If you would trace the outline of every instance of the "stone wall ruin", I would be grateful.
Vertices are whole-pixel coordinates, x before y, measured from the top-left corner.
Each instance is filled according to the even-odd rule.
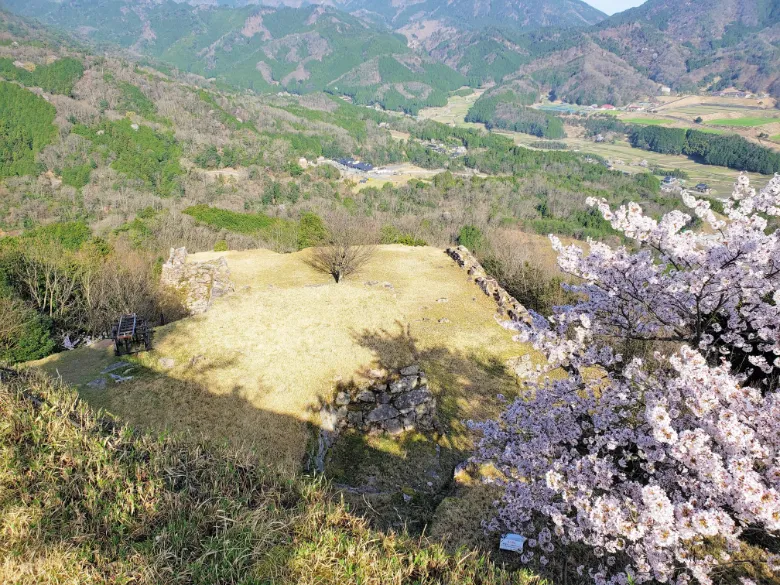
[[[447,253],[460,267],[464,269],[485,294],[496,301],[500,315],[508,317],[512,321],[521,321],[531,324],[531,318],[526,308],[505,290],[494,278],[490,277],[472,253],[464,245],[453,248],[448,248]]]
[[[171,248],[168,261],[162,267],[161,284],[177,290],[183,297],[184,304],[191,314],[203,314],[212,306],[213,300],[234,291],[226,259],[222,257],[214,260],[203,262],[187,262],[187,248]]]
[[[428,432],[436,430],[438,426],[436,415],[436,401],[428,386],[428,381],[423,371],[415,364],[404,368],[396,373],[373,380],[367,384],[359,385],[352,384],[338,388],[331,412],[333,430],[338,431],[350,428],[366,433],[383,433],[398,434],[405,431],[415,431]]]

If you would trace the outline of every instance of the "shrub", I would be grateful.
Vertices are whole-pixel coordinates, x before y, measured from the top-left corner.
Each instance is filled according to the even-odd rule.
[[[529,146],[533,148],[543,149],[548,150],[568,150],[568,145],[564,142],[541,140],[543,141],[535,141],[530,143]]]
[[[84,164],[70,167],[67,167],[62,170],[62,177],[63,183],[78,189],[82,188],[89,183],[92,169],[92,165],[88,164]]]
[[[484,235],[480,229],[471,225],[466,225],[461,228],[457,238],[458,244],[464,246],[473,252],[481,249],[484,243]]]
[[[88,225],[81,221],[76,222],[68,222],[54,223],[36,228],[26,232],[21,236],[22,240],[26,241],[28,246],[33,246],[37,243],[42,244],[50,244],[55,243],[67,250],[76,250],[90,240],[92,236],[92,232]]]
[[[645,189],[651,193],[660,193],[661,181],[657,177],[652,174],[648,173],[641,173],[636,176],[636,183],[638,187]]]
[[[207,205],[197,205],[186,208],[183,213],[192,217],[199,222],[209,225],[218,229],[223,229],[237,233],[252,235],[270,227],[274,224],[275,220],[272,218],[263,214],[246,213],[242,213],[211,207]]]
[[[372,257],[374,250],[369,244],[367,234],[356,228],[349,217],[338,215],[329,222],[327,239],[324,245],[314,249],[308,263],[316,270],[332,276],[337,284],[345,278],[357,272],[365,266]]]
[[[299,249],[303,249],[318,245],[327,239],[328,232],[321,218],[313,212],[306,212],[301,215],[299,222],[298,243]]]
[[[55,343],[51,336],[51,322],[20,301],[4,295],[0,300],[0,362],[14,364],[39,359],[49,355],[55,348]]]
[[[409,233],[403,233],[392,225],[387,225],[382,228],[380,233],[381,243],[384,244],[398,244],[410,246],[427,246],[427,242],[424,240]]]
[[[229,249],[228,245],[226,240],[218,240],[215,244],[213,250],[216,252],[221,252],[228,251]]]

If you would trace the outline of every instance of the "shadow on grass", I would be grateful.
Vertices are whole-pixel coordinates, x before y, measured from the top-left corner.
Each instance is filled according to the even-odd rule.
[[[410,364],[418,364],[426,372],[431,389],[437,399],[439,419],[443,426],[445,434],[459,446],[465,448],[470,446],[469,435],[463,424],[464,419],[482,419],[497,415],[501,407],[496,397],[500,394],[510,397],[518,393],[520,386],[517,379],[502,362],[489,353],[462,353],[443,346],[423,347],[404,325],[398,321],[396,331],[381,330],[353,332],[353,337],[358,344],[371,350],[375,354],[374,362],[366,367],[394,370]],[[518,344],[518,354],[522,350]]]
[[[445,516],[458,522],[457,531],[446,524],[434,526],[438,521],[437,510],[446,499],[451,511],[469,489],[453,480],[456,468],[468,459],[473,445],[473,438],[464,423],[464,419],[495,416],[499,409],[496,394],[511,395],[519,389],[516,380],[496,358],[455,352],[445,347],[421,347],[419,341],[399,322],[397,330],[361,331],[352,333],[356,342],[374,353],[374,360],[357,374],[367,377],[372,369],[395,371],[412,364],[419,365],[427,375],[430,388],[437,400],[437,414],[442,431],[433,433],[408,432],[396,437],[348,431],[336,440],[325,461],[325,473],[344,494],[353,509],[369,518],[375,527],[385,530],[406,530],[414,534],[435,532],[452,545],[485,543],[480,524],[495,498],[473,498],[465,505],[481,507],[479,511]],[[471,524],[464,522],[464,518],[471,518]]]
[[[481,583],[485,585],[530,585],[540,583],[534,575],[499,571],[477,554],[461,552],[453,556],[423,539],[376,534],[363,520],[350,513],[320,482],[309,479],[279,477],[245,454],[221,450],[205,442],[187,442],[132,432],[106,421],[75,399],[74,393],[26,373],[0,384],[0,413],[10,424],[0,425],[0,445],[7,456],[0,461],[1,516],[0,549],[5,553],[0,568],[0,581],[23,584],[40,582],[119,583],[264,584],[341,585],[347,583]]]
[[[374,528],[384,531],[406,531],[415,535],[432,533],[453,547],[463,544],[493,547],[495,538],[485,538],[480,523],[491,511],[492,497],[468,498],[469,489],[453,481],[454,469],[469,458],[473,441],[463,422],[467,418],[481,419],[498,413],[497,393],[510,395],[518,388],[515,379],[500,362],[486,355],[464,354],[442,347],[421,347],[419,341],[399,322],[396,329],[352,332],[355,342],[371,350],[375,357],[359,375],[377,367],[392,371],[411,364],[419,364],[428,376],[430,389],[436,396],[442,432],[428,434],[409,432],[397,437],[364,435],[356,432],[345,433],[331,448],[325,461],[325,474],[342,494],[354,512],[367,518]],[[104,409],[136,428],[198,440],[205,439],[253,454],[269,468],[289,476],[309,468],[319,429],[307,420],[258,408],[250,397],[264,394],[268,389],[234,385],[228,392],[216,393],[200,382],[233,366],[232,360],[196,360],[177,366],[175,374],[145,367],[143,356],[105,357],[105,350],[85,348],[79,356],[65,355],[48,368],[51,372],[66,369],[72,381],[78,383],[80,396],[94,407]],[[131,381],[116,383],[107,376],[104,388],[89,387],[85,381],[94,379],[95,373],[78,373],[78,364],[67,361],[72,357],[101,371],[124,360],[130,367],[116,370],[122,376],[133,376]],[[444,500],[447,504],[443,522],[438,522],[437,511]],[[472,509],[458,511],[461,502]]]
[[[311,423],[294,417],[265,410],[254,405],[250,399],[268,391],[261,383],[253,382],[252,387],[236,384],[220,394],[199,381],[219,372],[228,370],[235,365],[233,359],[210,360],[194,359],[178,368],[177,374],[186,376],[175,377],[166,372],[144,366],[144,354],[114,357],[111,348],[99,346],[85,348],[55,356],[42,367],[46,373],[76,387],[81,398],[94,408],[106,411],[135,428],[180,436],[190,440],[205,440],[226,445],[230,448],[253,453],[269,467],[289,475],[299,473],[313,435]]]

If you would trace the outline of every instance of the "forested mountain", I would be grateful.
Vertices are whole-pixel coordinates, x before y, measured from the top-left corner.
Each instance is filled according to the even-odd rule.
[[[430,50],[432,55],[467,75],[476,70],[496,82],[523,82],[566,101],[585,104],[606,102],[622,105],[648,94],[653,95],[663,85],[682,91],[719,90],[734,86],[755,92],[769,92],[776,96],[780,95],[780,0],[708,0],[701,2],[676,2],[669,0],[649,0],[642,6],[611,17],[590,28],[564,31],[548,29],[519,34],[500,28],[451,35]]]
[[[779,74],[780,0],[706,0],[694,2],[677,2],[670,0],[649,0],[641,6],[614,16],[597,25],[589,34],[601,46],[618,56],[644,75],[656,81],[680,89],[711,86],[721,80],[721,86],[741,85],[753,91],[770,90],[777,94],[776,82]]]
[[[376,101],[394,109],[415,110],[424,105],[444,104],[447,92],[468,83],[465,77],[425,56],[412,53],[402,36],[380,29],[346,13],[323,7],[286,8],[230,7],[197,7],[168,0],[157,3],[139,4],[117,0],[103,3],[59,2],[40,0],[29,2],[10,0],[7,5],[21,14],[35,17],[46,23],[66,28],[89,40],[111,43],[173,66],[184,72],[193,73],[235,87],[264,92],[286,90],[297,93],[327,90],[352,95],[360,102]]]
[[[568,102],[625,104],[642,96],[653,95],[664,85],[680,91],[734,87],[780,95],[780,0],[707,0],[700,2],[647,1],[644,5],[608,18],[579,0],[548,0],[540,3],[515,0],[426,0],[420,1],[338,0],[309,3],[297,0],[267,1],[273,6],[242,0],[177,2],[170,0],[138,3],[125,0],[85,3],[74,0],[5,0],[5,5],[17,12],[74,32],[91,41],[112,43],[175,67],[238,88],[267,92],[286,90],[300,94],[323,90],[351,96],[358,104],[375,103],[413,113],[423,106],[443,104],[448,92],[463,85],[522,84]]]
[[[571,27],[592,25],[604,19],[606,15],[581,0],[421,0],[400,0],[393,2],[382,0],[346,0],[342,7],[353,13],[373,18],[409,36],[430,33],[437,29],[448,28],[457,30],[482,28],[486,26],[500,26],[515,31],[524,31],[547,27]]]
[[[385,24],[389,28],[397,29],[416,24],[426,28],[444,26],[462,29],[471,29],[494,25],[498,25],[517,30],[528,30],[544,27],[567,27],[592,25],[607,17],[604,13],[582,0],[354,0],[220,0],[219,5],[244,6],[250,4],[259,4],[276,7],[299,7],[312,4],[329,6]],[[188,0],[189,4],[198,5],[214,4],[211,0]]]

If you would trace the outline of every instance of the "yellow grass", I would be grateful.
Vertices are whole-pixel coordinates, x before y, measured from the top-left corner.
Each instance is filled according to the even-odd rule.
[[[455,125],[460,125],[464,120],[468,111],[471,107],[485,91],[484,89],[479,89],[467,96],[453,96],[448,99],[447,105],[442,107],[424,108],[418,113],[418,118],[426,120],[432,120],[446,124]]]
[[[461,421],[497,413],[496,393],[512,394],[517,382],[502,366],[510,358],[528,352],[530,348],[511,341],[511,334],[495,323],[495,305],[441,249],[380,246],[364,271],[339,285],[306,264],[308,251],[283,256],[266,250],[197,254],[192,259],[200,260],[225,255],[237,288],[234,294],[218,301],[208,313],[161,327],[156,331],[153,351],[138,356],[134,380],[118,384],[109,381],[104,391],[86,387],[114,359],[108,346],[85,349],[54,355],[38,364],[52,374],[59,373],[65,381],[79,385],[81,395],[95,406],[103,407],[140,427],[199,433],[256,449],[266,462],[287,471],[295,471],[307,452],[310,425],[317,426],[320,403],[331,398],[335,382],[361,376],[374,367],[396,368],[416,362],[424,367],[439,398],[440,412],[451,444],[463,449],[471,440]],[[159,358],[174,358],[175,368],[163,370]]]

